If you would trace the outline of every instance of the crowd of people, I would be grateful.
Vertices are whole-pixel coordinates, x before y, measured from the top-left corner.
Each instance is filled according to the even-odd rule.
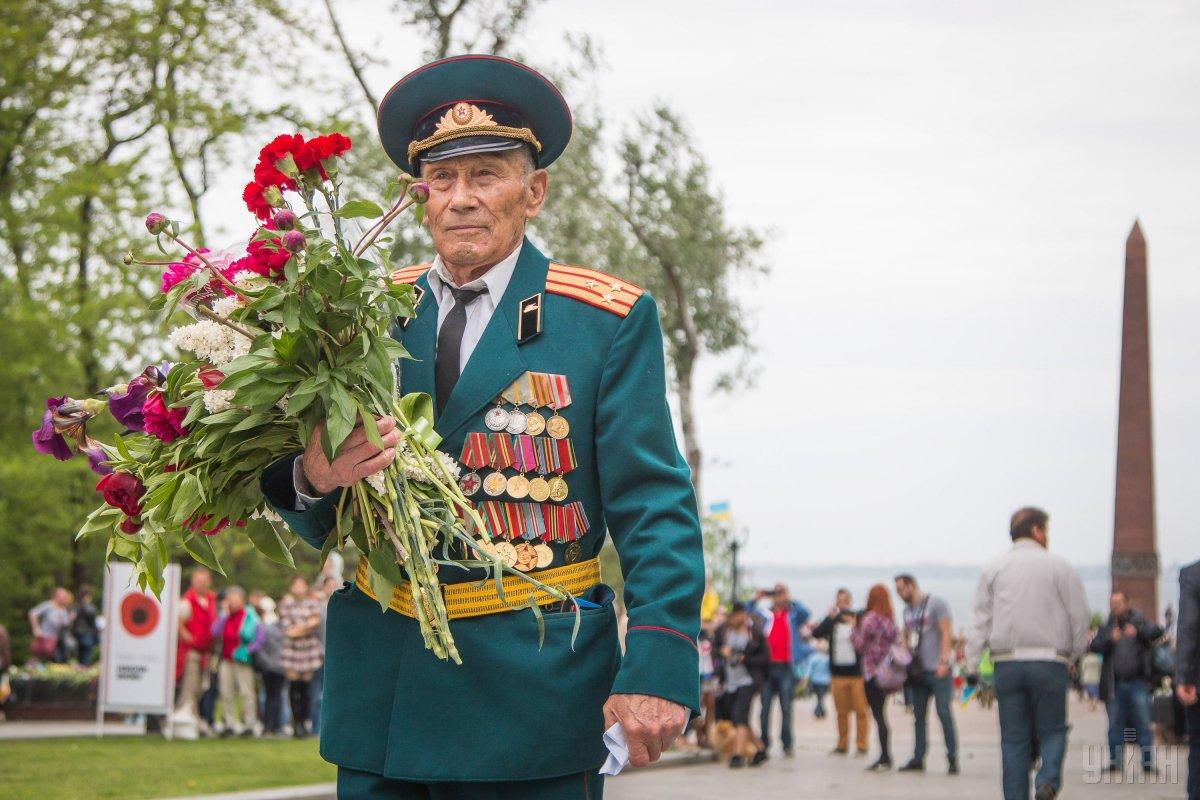
[[[1061,790],[1067,729],[1067,699],[1072,687],[1091,711],[1103,704],[1108,718],[1107,771],[1125,772],[1127,747],[1147,774],[1157,774],[1151,710],[1163,706],[1166,720],[1157,727],[1169,741],[1190,731],[1188,800],[1200,800],[1200,709],[1195,692],[1200,626],[1200,562],[1183,569],[1176,642],[1165,625],[1145,616],[1119,588],[1111,593],[1108,616],[1092,615],[1075,569],[1049,549],[1049,516],[1037,507],[1020,508],[1010,519],[1011,549],[984,568],[967,632],[957,634],[947,600],[923,590],[912,574],[895,575],[892,587],[901,607],[897,617],[887,585],[870,586],[865,605],[856,608],[850,589],[840,588],[827,612],[818,619],[781,584],[725,608],[711,591],[703,603],[700,642],[703,716],[695,727],[697,744],[714,749],[733,768],[760,765],[770,757],[773,711],[779,707],[779,740],[784,757],[793,755],[792,697],[812,696],[814,719],[825,718],[829,694],[836,719],[836,741],[830,755],[868,757],[872,725],[877,739],[876,756],[864,768],[879,773],[893,768],[889,706],[904,707],[914,728],[914,749],[897,771],[924,772],[930,751],[930,705],[937,716],[949,775],[960,773],[954,703],[974,697],[986,708],[999,705],[1004,800],[1052,800]],[[757,700],[759,713],[756,727],[751,718]]]
[[[343,560],[334,553],[311,585],[308,579],[296,574],[279,602],[260,589],[248,591],[235,583],[214,590],[212,572],[200,565],[188,572],[188,587],[180,599],[175,673],[176,701],[171,723],[180,736],[310,736],[319,731],[323,677],[326,605],[330,594],[342,586]],[[97,661],[105,621],[94,604],[92,588],[82,584],[76,598],[67,588],[59,587],[27,613],[31,635],[29,664],[76,664],[86,669]],[[0,628],[3,657],[0,661],[0,683],[12,661],[8,633]],[[151,717],[149,726],[156,728],[164,721]],[[0,704],[9,694],[6,682]]]
[[[706,603],[700,638],[703,718],[696,728],[697,741],[726,755],[730,767],[758,766],[768,759],[773,735],[772,719],[778,707],[778,739],[785,758],[794,754],[793,700],[797,695],[813,697],[813,717],[824,720],[830,697],[836,722],[836,740],[831,755],[865,757],[869,754],[872,723],[878,739],[878,756],[865,768],[880,772],[893,767],[888,718],[888,698],[901,697],[913,714],[917,749],[899,769],[909,771],[925,769],[928,707],[933,700],[944,735],[950,773],[958,772],[955,731],[952,710],[954,642],[949,608],[945,601],[921,591],[914,576],[903,574],[895,577],[895,592],[905,605],[898,624],[888,587],[880,583],[870,587],[864,608],[855,608],[850,589],[840,588],[825,616],[816,619],[805,605],[791,597],[785,584],[757,591],[751,601],[733,603],[727,610],[712,602]],[[751,713],[758,700],[757,726],[752,724]]]
[[[193,728],[200,736],[259,736],[288,735],[303,739],[319,731],[323,671],[326,607],[329,594],[342,586],[337,574],[322,573],[314,584],[298,574],[291,579],[288,591],[278,602],[259,589],[248,592],[238,585],[229,585],[214,593],[211,574],[203,567],[195,567],[189,576],[189,587],[181,599],[176,667],[177,700],[172,722],[186,732]]]

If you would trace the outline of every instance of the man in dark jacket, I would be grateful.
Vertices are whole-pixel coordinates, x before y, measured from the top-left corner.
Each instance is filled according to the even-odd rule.
[[[1110,757],[1109,772],[1122,771],[1122,749],[1130,734],[1136,735],[1136,744],[1141,748],[1143,771],[1155,773],[1152,736],[1150,732],[1152,664],[1153,643],[1164,635],[1163,627],[1146,620],[1138,610],[1131,608],[1124,591],[1113,591],[1110,600],[1110,615],[1107,621],[1097,632],[1088,649],[1103,656],[1100,690],[1101,699],[1106,703],[1109,725],[1108,736]]]
[[[1200,676],[1200,560],[1180,570],[1180,597],[1178,606],[1179,612],[1177,628],[1176,673],[1174,677],[1177,697],[1184,704],[1187,723],[1189,747],[1189,763],[1187,784],[1188,800],[1200,800],[1200,705],[1197,701],[1197,683]]]
[[[858,755],[865,756],[868,750],[869,723],[868,710],[860,658],[850,640],[850,632],[854,626],[857,614],[851,607],[851,596],[849,591],[843,588],[838,590],[835,603],[826,616],[812,631],[814,638],[828,639],[831,677],[831,691],[837,716],[838,740],[832,754],[847,754],[849,745],[850,716],[853,712],[855,718],[856,748]]]

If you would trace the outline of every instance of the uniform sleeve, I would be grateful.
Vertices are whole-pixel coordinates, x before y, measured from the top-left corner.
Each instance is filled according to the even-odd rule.
[[[267,501],[299,537],[318,550],[322,548],[329,532],[336,526],[337,506],[342,490],[331,492],[305,508],[298,505],[294,479],[294,463],[300,454],[296,453],[279,460],[265,469],[260,482],[262,491]]]
[[[662,335],[656,305],[648,295],[641,296],[621,324],[612,342],[600,383],[595,425],[599,480],[604,518],[619,555],[625,582],[624,599],[629,614],[625,652],[612,692],[657,696],[684,705],[699,714],[699,672],[697,643],[700,605],[705,585],[701,533],[690,471],[677,446],[667,401]]]
[[[1176,669],[1175,684],[1180,685],[1195,685],[1198,681],[1197,668],[1200,663],[1200,653],[1198,653],[1198,638],[1200,638],[1200,579],[1200,568],[1193,567],[1182,570],[1180,574],[1180,596],[1178,608]]]

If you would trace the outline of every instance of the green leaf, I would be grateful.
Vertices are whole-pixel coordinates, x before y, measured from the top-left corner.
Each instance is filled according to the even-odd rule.
[[[76,540],[105,529],[111,531],[122,515],[119,509],[106,505],[104,505],[91,512],[75,536]]]
[[[405,436],[414,436],[432,450],[441,442],[441,437],[434,429],[433,399],[427,393],[411,393],[402,397],[398,403],[400,414],[410,424]]]
[[[227,577],[220,565],[216,555],[207,537],[188,533],[183,540],[183,545],[185,549],[194,559],[210,569],[225,577]]]
[[[365,433],[369,442],[381,450],[385,449],[383,441],[378,429],[378,425],[374,414],[369,413],[361,403],[357,403],[359,418],[362,420]]]
[[[264,424],[272,420],[275,415],[269,412],[258,412],[248,416],[232,428],[228,433],[234,433],[247,430]]]
[[[372,201],[360,199],[346,201],[334,215],[343,218],[377,218],[382,216],[384,212],[380,206]]]
[[[284,566],[295,569],[295,563],[289,549],[273,526],[260,520],[251,520],[246,527],[246,532],[251,541],[258,550],[269,559]]]

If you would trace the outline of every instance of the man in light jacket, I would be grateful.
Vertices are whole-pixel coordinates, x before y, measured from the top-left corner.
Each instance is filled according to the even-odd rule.
[[[1086,651],[1090,617],[1081,581],[1065,559],[1048,551],[1048,515],[1039,508],[1025,507],[1014,513],[1010,522],[1011,550],[985,567],[978,584],[974,614],[966,652],[967,668],[975,674],[984,648],[989,648],[995,663],[995,679],[1001,729],[1003,797],[1007,800],[1028,800],[1030,793],[1029,775],[1035,734],[1042,762],[1034,779],[1037,800],[1053,800],[1060,788],[1067,729],[1068,663]]]

